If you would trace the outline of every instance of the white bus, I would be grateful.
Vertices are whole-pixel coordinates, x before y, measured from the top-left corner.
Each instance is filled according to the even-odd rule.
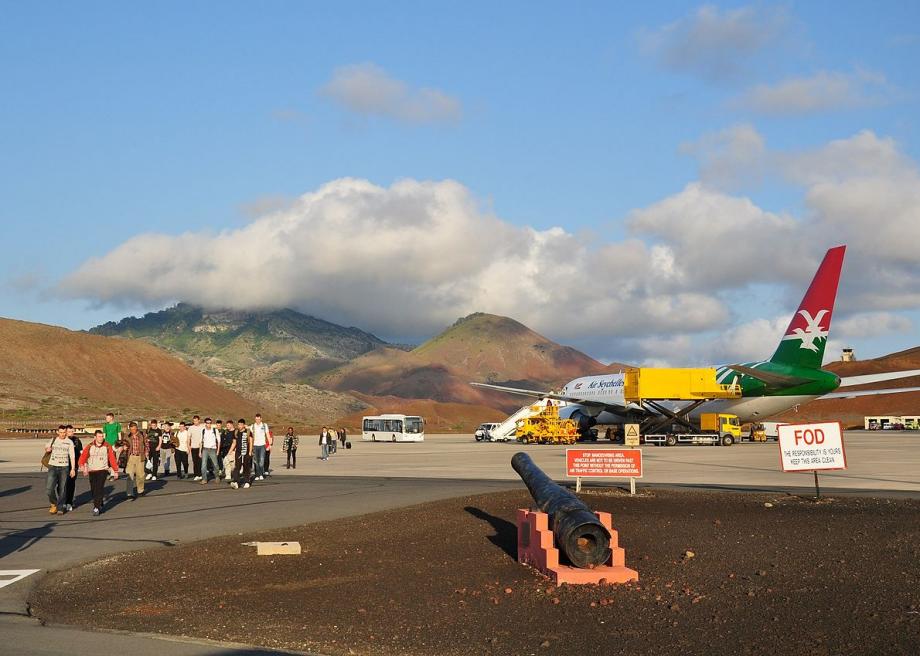
[[[389,442],[424,442],[424,421],[422,417],[416,416],[408,416],[400,414],[385,414],[377,416],[364,416],[362,424],[362,440],[378,442],[382,441]]]

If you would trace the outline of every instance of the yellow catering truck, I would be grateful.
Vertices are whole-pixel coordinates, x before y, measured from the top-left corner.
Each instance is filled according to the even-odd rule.
[[[700,432],[672,432],[664,434],[649,434],[642,436],[645,443],[669,446],[680,444],[705,445],[718,445],[729,446],[741,440],[741,426],[737,415],[721,413],[705,413],[700,416]]]

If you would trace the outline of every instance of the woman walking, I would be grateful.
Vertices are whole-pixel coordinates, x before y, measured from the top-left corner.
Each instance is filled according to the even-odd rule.
[[[294,433],[293,427],[288,427],[287,432],[284,438],[282,446],[283,450],[286,454],[286,468],[289,469],[293,468],[296,469],[296,453],[299,441],[298,437]]]
[[[104,433],[100,430],[96,430],[93,440],[83,451],[78,461],[84,476],[88,476],[93,499],[93,516],[99,516],[103,508],[104,486],[110,472],[115,481],[118,477],[118,465],[113,448],[105,440]]]
[[[46,445],[45,452],[50,455],[47,463],[48,471],[46,482],[46,492],[51,505],[49,511],[52,515],[58,513],[59,509],[62,513],[66,513],[66,491],[68,478],[74,478],[76,474],[76,466],[74,445],[67,435],[66,426],[60,425],[57,431],[57,436]]]

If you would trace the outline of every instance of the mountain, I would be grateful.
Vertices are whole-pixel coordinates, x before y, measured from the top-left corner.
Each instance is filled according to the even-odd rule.
[[[168,309],[101,325],[89,331],[94,334],[143,339],[180,355],[206,373],[223,376],[259,370],[260,377],[294,381],[308,374],[331,368],[387,343],[373,335],[352,327],[344,327],[288,309],[259,312],[254,311],[206,310],[200,307],[182,303]]]
[[[159,416],[187,417],[195,413],[251,417],[258,409],[256,404],[223,387],[162,350],[140,341],[124,340],[71,331],[58,327],[0,318],[0,406],[5,417],[19,419],[47,419],[102,418],[110,408],[122,418]]]
[[[427,399],[447,403],[461,403],[510,411],[522,405],[524,398],[473,388],[469,383],[475,381],[543,389],[555,388],[578,376],[606,372],[605,365],[572,348],[559,345],[512,319],[484,313],[475,313],[459,320],[440,334],[409,352],[391,348],[380,348],[363,355],[336,369],[314,376],[310,381],[318,387],[359,394],[366,402],[376,405],[373,398]]]
[[[906,392],[892,394],[856,397],[847,399],[816,400],[777,416],[778,420],[791,422],[810,421],[839,420],[847,427],[864,426],[864,416],[884,415],[915,415],[920,413],[920,392]],[[920,346],[872,359],[847,362],[833,362],[823,367],[842,377],[920,369]],[[883,389],[920,387],[920,376],[915,376],[854,387],[853,389]]]

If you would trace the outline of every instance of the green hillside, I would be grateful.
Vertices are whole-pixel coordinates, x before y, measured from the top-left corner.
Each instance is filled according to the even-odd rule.
[[[91,333],[145,340],[181,356],[206,373],[224,377],[244,372],[251,377],[292,381],[301,379],[306,375],[334,367],[385,344],[382,340],[371,334],[352,327],[344,327],[288,309],[261,312],[222,310],[208,310],[181,302],[176,306],[139,317],[130,317],[93,328]]]

